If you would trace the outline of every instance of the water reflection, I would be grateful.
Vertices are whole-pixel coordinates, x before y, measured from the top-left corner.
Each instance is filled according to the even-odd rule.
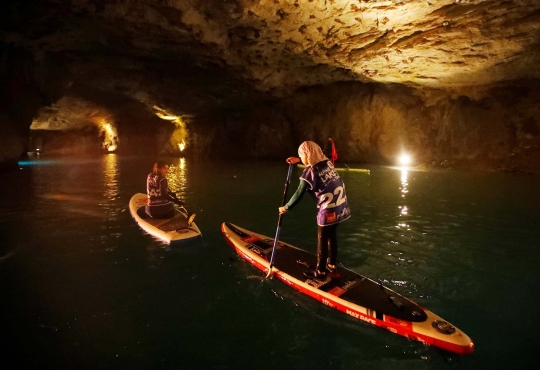
[[[405,196],[408,192],[408,171],[405,167],[401,172],[401,187],[400,189],[402,194],[402,198],[405,198]]]
[[[44,160],[37,158],[30,159],[30,158],[26,160],[19,160],[18,162],[18,166],[21,167],[39,166],[38,165],[44,166],[48,165],[57,164],[58,162],[59,161],[51,160]]]
[[[408,192],[408,171],[406,167],[404,167],[401,171],[401,180],[400,187],[401,197],[404,201]],[[400,212],[400,216],[404,216],[408,215],[408,207],[405,205],[398,207],[402,210]],[[398,228],[400,224],[399,223]]]
[[[102,227],[109,229],[118,229],[113,222],[110,222],[115,220],[122,210],[122,208],[117,205],[115,201],[119,196],[119,176],[118,159],[117,155],[113,153],[104,155],[102,163],[103,178],[102,182],[103,186],[102,190],[105,201],[99,203],[108,218],[109,223]],[[111,236],[118,237],[120,233],[115,233],[111,231]],[[106,237],[101,239],[107,239]]]
[[[409,217],[409,208],[404,202],[409,191],[408,188],[408,177],[409,173],[408,168],[404,166],[401,169],[400,186],[399,188],[401,197],[403,204],[398,207],[400,210],[399,221],[396,227],[399,232],[398,239],[407,244],[407,239],[404,233],[405,231],[410,232],[411,230],[410,225],[406,223],[404,219]],[[407,265],[413,263],[413,258],[406,258],[404,255],[404,250],[394,250],[393,252],[388,255],[398,259],[397,260],[396,265],[401,264]],[[405,287],[409,287],[409,282],[404,280],[391,280],[395,286]],[[391,244],[401,248],[400,245],[400,241],[391,240]],[[411,287],[409,288],[415,289],[415,287]]]
[[[185,198],[188,183],[187,170],[187,163],[185,158],[178,158],[176,162],[171,163],[168,175],[169,188],[178,195],[181,199]]]
[[[114,199],[118,196],[119,192],[119,188],[118,177],[119,176],[117,155],[113,153],[104,156],[104,197],[108,199]]]

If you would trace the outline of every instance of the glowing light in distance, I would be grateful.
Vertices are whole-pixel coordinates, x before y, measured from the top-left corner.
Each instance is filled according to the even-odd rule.
[[[179,143],[178,146],[180,151],[183,151],[185,149],[186,145],[185,141],[182,141],[182,143]]]
[[[157,106],[154,106],[155,112],[156,115],[160,118],[165,120],[174,121],[180,118],[181,117],[171,114],[164,109],[161,108]]]
[[[112,135],[116,134],[115,133],[113,129],[111,124],[109,123],[105,123],[103,126],[103,127],[107,133],[107,134]]]
[[[398,159],[399,164],[403,166],[407,166],[411,164],[412,163],[412,159],[410,155],[405,153],[404,153],[400,155]]]
[[[177,120],[179,117],[171,115],[165,115],[160,113],[156,113],[157,116],[162,119],[172,121]]]
[[[100,127],[104,130],[105,134],[104,139],[102,144],[103,148],[105,148],[110,152],[114,151],[117,147],[116,140],[117,135],[116,133],[116,129],[110,123],[106,122],[102,122]]]

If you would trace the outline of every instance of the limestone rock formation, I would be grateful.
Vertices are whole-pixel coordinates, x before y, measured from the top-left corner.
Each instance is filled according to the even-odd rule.
[[[390,163],[401,149],[413,152],[419,164],[439,166],[540,172],[540,131],[537,82],[540,77],[540,2],[531,0],[114,0],[38,0],[9,2],[0,16],[0,44],[3,50],[0,65],[0,125],[5,128],[4,141],[19,144],[2,145],[0,161],[20,156],[32,129],[80,132],[96,127],[96,146],[101,145],[99,120],[108,116],[116,130],[119,150],[136,151],[137,145],[128,144],[148,140],[154,144],[143,146],[157,153],[175,154],[177,143],[185,139],[192,155],[233,155],[242,144],[242,155],[259,158],[280,158],[293,153],[298,142],[307,138],[322,142],[331,134],[346,161]],[[176,139],[163,139],[165,132]]]

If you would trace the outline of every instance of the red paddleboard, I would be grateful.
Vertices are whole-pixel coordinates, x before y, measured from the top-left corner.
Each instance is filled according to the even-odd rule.
[[[326,305],[362,321],[381,327],[401,336],[452,352],[464,355],[473,353],[474,344],[468,336],[452,324],[410,300],[374,281],[340,266],[333,275],[318,279],[306,278],[303,274],[309,267],[315,266],[316,256],[286,243],[278,242],[276,248],[272,275],[284,283]],[[269,270],[269,262],[274,242],[272,238],[244,229],[230,223],[222,223],[222,232],[229,245],[243,258],[266,274]]]

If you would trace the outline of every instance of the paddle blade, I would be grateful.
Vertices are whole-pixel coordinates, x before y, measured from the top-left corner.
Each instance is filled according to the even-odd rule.
[[[333,165],[338,158],[337,150],[336,150],[334,141],[330,138],[328,139],[331,143],[331,160]]]

